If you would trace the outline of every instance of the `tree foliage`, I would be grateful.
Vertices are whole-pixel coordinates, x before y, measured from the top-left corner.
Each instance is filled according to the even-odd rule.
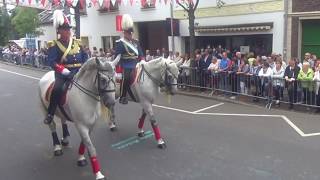
[[[14,16],[11,21],[11,22],[15,29],[18,33],[20,37],[25,37],[26,34],[30,34],[37,35],[41,33],[36,29],[38,28],[40,23],[37,10],[36,10],[32,8],[22,7],[18,7],[15,9]]]
[[[3,12],[4,11],[0,9],[0,46],[4,46],[8,41],[10,30],[10,21],[9,17],[7,13]]]

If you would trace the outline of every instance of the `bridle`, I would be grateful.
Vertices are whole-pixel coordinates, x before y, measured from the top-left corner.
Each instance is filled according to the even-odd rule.
[[[79,90],[87,95],[97,101],[100,101],[100,97],[105,93],[109,93],[117,91],[114,89],[107,89],[107,87],[109,87],[111,83],[114,85],[115,88],[116,84],[113,78],[113,76],[103,73],[103,72],[107,71],[100,68],[100,62],[97,57],[96,59],[96,61],[98,68],[97,73],[94,82],[95,85],[97,82],[97,86],[98,92],[94,92],[84,87],[76,81],[72,80],[71,81]],[[101,83],[101,74],[105,75],[107,78],[107,80],[104,86],[102,88]]]
[[[171,88],[173,85],[177,85],[177,83],[173,84],[172,82],[171,84],[171,77],[174,79],[178,80],[178,76],[177,78],[171,71],[166,62],[165,64],[164,79],[162,78],[162,74],[161,76],[161,80],[159,80],[155,78],[145,69],[144,64],[141,64],[142,67],[141,72],[138,79],[142,80],[141,79],[143,72],[147,73],[146,74],[152,81],[153,82],[161,88],[166,87],[164,88],[171,89]],[[169,75],[170,72],[171,76]]]

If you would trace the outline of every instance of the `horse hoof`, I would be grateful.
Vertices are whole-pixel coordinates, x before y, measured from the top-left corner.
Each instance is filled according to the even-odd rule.
[[[107,178],[105,176],[104,178],[96,179],[97,180],[107,180]]]
[[[54,156],[62,156],[63,155],[63,151],[61,150],[57,150],[55,151],[54,152]]]
[[[103,178],[95,179],[98,180],[107,180],[107,178],[105,177]]]
[[[145,135],[145,133],[143,132],[138,132],[137,136],[138,134],[138,137],[144,137]]]
[[[111,126],[110,131],[113,132],[117,131],[117,127],[112,127]]]
[[[82,159],[84,160],[79,160],[78,159],[77,164],[79,167],[83,167],[87,165],[88,164],[86,159]]]
[[[165,143],[161,143],[163,144],[158,144],[157,148],[158,147],[160,149],[166,149],[166,147],[167,147]]]
[[[69,141],[67,139],[63,139],[62,137],[61,142],[62,146],[68,146],[69,145]]]

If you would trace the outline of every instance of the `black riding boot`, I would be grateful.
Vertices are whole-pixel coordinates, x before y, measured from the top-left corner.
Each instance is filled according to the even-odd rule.
[[[127,93],[130,85],[132,69],[124,69],[122,82],[121,91],[122,89],[121,94],[121,96],[119,100],[119,103],[124,104],[128,104]]]
[[[51,124],[51,123],[53,120],[56,109],[60,100],[61,96],[63,92],[63,87],[66,81],[67,80],[63,78],[58,76],[59,75],[55,75],[55,82],[50,99],[50,103],[48,108],[48,112],[47,116],[44,120],[44,124]]]

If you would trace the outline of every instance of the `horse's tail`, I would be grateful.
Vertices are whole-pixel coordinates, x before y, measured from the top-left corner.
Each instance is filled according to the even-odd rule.
[[[38,102],[40,107],[44,115],[45,116],[47,112],[47,108],[44,102],[44,99],[43,99],[41,90],[40,83],[38,87],[38,93],[40,102],[39,100]]]
[[[106,107],[101,101],[100,104],[101,117],[103,120],[108,121],[110,120],[110,114],[111,114],[108,108],[109,107]]]

